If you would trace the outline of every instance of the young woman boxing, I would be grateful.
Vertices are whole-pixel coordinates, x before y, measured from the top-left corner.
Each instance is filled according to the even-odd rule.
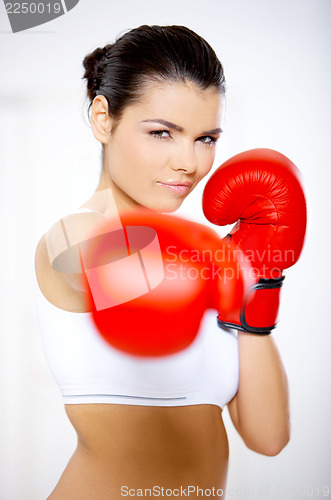
[[[277,455],[289,441],[288,389],[284,368],[270,332],[276,323],[282,270],[297,261],[304,238],[305,206],[297,169],[279,153],[261,150],[238,156],[214,174],[206,186],[203,203],[206,216],[218,225],[240,221],[229,239],[251,261],[249,290],[245,277],[236,276],[224,283],[225,269],[231,268],[233,261],[217,251],[226,247],[214,231],[200,224],[178,219],[172,214],[213,166],[216,143],[222,132],[225,92],[225,82],[221,63],[208,43],[190,29],[179,26],[141,26],[121,36],[115,43],[96,50],[84,58],[93,134],[102,145],[102,173],[96,190],[80,209],[55,223],[41,239],[36,250],[37,304],[42,335],[48,361],[63,395],[66,412],[78,435],[77,448],[49,499],[116,499],[139,496],[139,490],[151,489],[155,496],[163,489],[171,499],[189,492],[191,498],[197,498],[197,489],[210,490],[215,498],[224,497],[228,459],[228,443],[221,412],[227,404],[235,427],[249,448],[265,455]],[[210,312],[216,318],[212,327],[204,321]],[[280,252],[277,264],[274,249]]]

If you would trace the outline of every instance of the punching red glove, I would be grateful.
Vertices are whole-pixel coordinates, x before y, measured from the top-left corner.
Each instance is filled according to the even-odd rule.
[[[177,352],[186,348],[193,342],[199,330],[201,319],[208,308],[221,307],[225,310],[239,308],[245,291],[240,269],[228,244],[222,241],[214,231],[202,225],[170,215],[162,214],[142,209],[121,215],[122,228],[106,220],[93,232],[98,235],[80,243],[81,264],[85,275],[89,302],[88,306],[94,323],[101,334],[111,345],[127,353],[142,356],[161,356]],[[220,250],[224,256],[221,263],[217,263],[217,254]],[[223,268],[228,272],[224,277]]]
[[[281,288],[284,278],[281,271],[295,264],[299,257],[303,246],[306,227],[306,203],[299,170],[287,157],[275,151],[267,149],[256,149],[241,153],[230,159],[217,169],[207,183],[203,195],[203,211],[209,221],[218,225],[237,223],[228,236],[237,248],[241,250],[251,262],[255,276],[255,282],[244,299],[240,310],[220,311],[218,318],[219,325],[257,334],[268,334],[276,326]]]

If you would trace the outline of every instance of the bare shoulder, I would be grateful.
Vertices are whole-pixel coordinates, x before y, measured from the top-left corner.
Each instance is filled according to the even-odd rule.
[[[52,267],[47,249],[46,239],[44,234],[39,241],[35,253],[35,269],[37,281],[41,292],[47,300],[56,306],[64,310],[76,312],[85,312],[85,302],[83,293],[74,289],[67,276],[60,272],[54,270]]]
[[[35,268],[38,285],[42,293],[49,302],[62,309],[75,312],[86,312],[86,298],[79,253],[79,244],[93,237],[98,231],[105,219],[102,214],[91,211],[70,214],[62,218],[51,226],[49,230],[42,236],[37,245],[35,253]]]

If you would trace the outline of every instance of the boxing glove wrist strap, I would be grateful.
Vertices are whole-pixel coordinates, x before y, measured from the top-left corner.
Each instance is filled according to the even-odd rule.
[[[265,335],[270,334],[277,324],[277,319],[280,297],[280,288],[282,287],[285,276],[275,279],[270,279],[260,278],[256,284],[251,287],[247,295],[240,312],[234,317],[223,317],[222,312],[217,317],[218,326],[222,327],[233,328],[248,333],[260,335]]]

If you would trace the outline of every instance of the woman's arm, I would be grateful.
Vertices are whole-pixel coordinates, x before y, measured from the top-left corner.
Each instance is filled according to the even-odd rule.
[[[240,373],[239,378],[239,388],[237,394],[228,405],[230,416],[235,427],[243,439],[248,448],[259,453],[270,456],[275,456],[286,446],[290,437],[289,403],[287,377],[277,348],[271,335],[262,336],[240,332],[238,332]]]

